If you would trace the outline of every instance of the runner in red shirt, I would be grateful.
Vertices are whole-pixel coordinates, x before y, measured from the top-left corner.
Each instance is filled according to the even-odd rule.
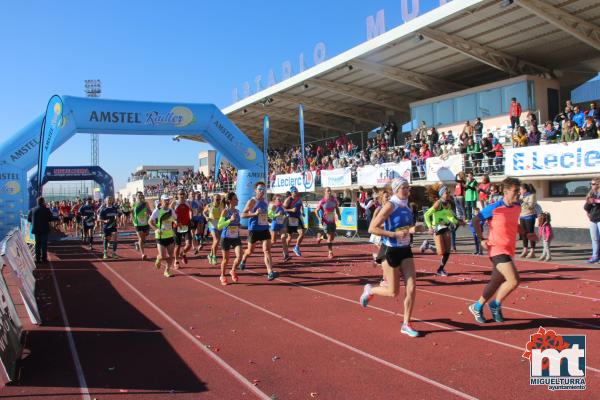
[[[70,222],[72,217],[71,208],[67,201],[63,201],[60,206],[59,209],[60,218],[61,218],[65,234],[68,230],[70,226]]]
[[[521,183],[518,179],[509,177],[502,182],[503,190],[503,199],[489,205],[482,209],[480,213],[473,218],[473,225],[484,249],[488,250],[493,266],[492,275],[479,300],[469,306],[469,311],[475,316],[475,320],[480,323],[486,323],[483,306],[496,294],[496,298],[488,304],[493,318],[497,322],[504,322],[500,303],[519,285],[519,275],[513,261],[516,248],[516,236],[520,229],[519,220],[521,209],[519,202],[519,191]],[[489,234],[487,240],[483,236],[480,221],[489,220]]]
[[[186,201],[186,192],[182,189],[178,191],[178,198],[173,208],[176,214],[175,239],[176,246],[175,251],[175,269],[179,269],[179,260],[181,259],[185,265],[187,263],[187,252],[191,249],[192,243],[191,229],[190,229],[192,214],[191,206]],[[183,241],[185,245],[182,250]]]

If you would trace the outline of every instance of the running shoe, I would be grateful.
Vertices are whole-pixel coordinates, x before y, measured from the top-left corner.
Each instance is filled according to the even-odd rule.
[[[165,270],[163,274],[166,278],[170,278],[172,276],[170,272],[171,271]]]
[[[283,253],[283,262],[287,262],[287,261],[291,260],[291,256],[287,253]]]
[[[197,248],[195,249],[194,250],[194,255],[197,255],[199,253],[199,249]]]
[[[184,254],[183,253],[182,257],[181,257],[184,264],[187,264],[188,262],[187,256]]]
[[[146,254],[142,254],[141,258],[143,261],[147,259],[147,255]]]
[[[371,284],[366,284],[364,287],[363,292],[361,296],[359,301],[360,303],[363,307],[367,307],[370,300],[371,300],[372,296],[371,292],[372,288]]]
[[[301,258],[302,254],[299,247],[296,245],[293,249],[294,253]]]
[[[110,258],[108,257],[108,253],[107,252],[103,252],[103,257],[101,258],[106,259]]]
[[[320,244],[322,240],[322,237],[319,236],[317,239],[317,244]]]
[[[91,243],[89,246],[89,250],[92,251],[93,251],[93,246]]]
[[[420,247],[420,252],[423,253],[429,248],[429,241],[425,239]]]
[[[275,279],[279,276],[278,272],[274,271],[273,271],[269,273],[268,274],[268,281],[271,281]]]
[[[174,269],[177,270],[180,268],[180,264],[178,260],[177,259],[174,263]]]
[[[592,257],[590,258],[586,261],[588,264],[597,263],[600,259],[596,257]]]
[[[228,282],[226,277],[224,276],[220,276],[220,281],[221,285],[226,286],[224,285],[228,285]]]
[[[505,321],[502,314],[501,306],[500,304],[496,305],[492,304],[494,302],[490,302],[488,305],[493,318],[495,322],[499,322],[500,323]]]
[[[116,253],[112,253],[112,258],[115,259],[119,259],[119,257]]]
[[[136,251],[140,251],[140,247],[138,242],[135,242],[134,245]]]
[[[334,257],[333,253],[331,252],[329,252],[328,255],[328,259],[333,259]]]
[[[155,264],[156,269],[160,269],[161,267],[161,261],[158,257],[157,259],[156,257]]]
[[[419,332],[415,330],[408,324],[402,324],[401,329],[401,333],[409,336],[414,338],[419,336]]]
[[[480,310],[475,309],[476,303],[474,303],[469,306],[469,310],[473,315],[478,323],[485,323],[487,322],[484,316],[482,307]]]
[[[245,261],[241,261],[239,265],[239,269],[242,270],[244,270],[246,266],[245,263]]]
[[[441,269],[438,269],[436,273],[437,276],[446,277],[448,276],[448,274],[445,270]]]
[[[233,282],[236,283],[237,283],[239,279],[237,274],[235,270],[233,269],[230,270],[230,275]]]

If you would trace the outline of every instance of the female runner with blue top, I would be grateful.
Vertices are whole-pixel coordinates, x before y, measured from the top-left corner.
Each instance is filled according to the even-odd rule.
[[[242,218],[248,218],[248,245],[247,249],[244,253],[239,266],[240,270],[244,270],[247,258],[253,253],[255,243],[261,241],[264,255],[264,262],[267,269],[269,282],[278,276],[277,272],[272,270],[271,243],[271,238],[269,230],[268,213],[268,204],[265,198],[266,187],[264,182],[257,182],[255,186],[255,196],[248,201],[241,215]]]
[[[373,295],[389,297],[398,297],[400,274],[404,277],[406,290],[404,304],[404,320],[400,332],[414,338],[419,336],[419,332],[413,329],[410,323],[416,294],[415,289],[416,275],[410,243],[410,234],[422,231],[422,226],[413,226],[413,213],[408,203],[410,184],[404,178],[396,178],[392,183],[392,197],[372,220],[369,227],[369,233],[380,236],[382,244],[376,261],[382,264],[385,278],[388,284],[384,286],[374,287],[367,283],[360,298],[360,304],[366,308]]]
[[[291,258],[289,255],[286,238],[285,222],[286,220],[286,213],[283,207],[282,199],[281,195],[275,195],[273,204],[271,204],[268,216],[271,220],[270,230],[271,232],[271,241],[273,246],[276,242],[279,234],[282,241],[283,258],[283,262],[288,262]]]
[[[218,229],[222,231],[221,236],[221,242],[222,256],[220,281],[223,286],[228,284],[225,274],[226,269],[229,259],[230,250],[233,249],[235,253],[235,258],[230,270],[230,275],[233,282],[238,282],[238,278],[236,269],[241,260],[242,254],[242,246],[240,238],[240,215],[237,209],[238,201],[236,194],[231,192],[226,195],[225,202],[226,207],[221,214],[218,224]]]

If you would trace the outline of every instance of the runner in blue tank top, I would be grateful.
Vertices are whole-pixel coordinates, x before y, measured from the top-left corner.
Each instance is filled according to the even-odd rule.
[[[266,187],[265,182],[258,182],[255,186],[255,196],[248,201],[240,217],[249,219],[248,224],[248,246],[242,257],[242,260],[239,265],[240,270],[244,270],[247,258],[253,253],[255,243],[261,241],[264,255],[264,262],[267,269],[269,282],[274,279],[279,275],[272,268],[271,245],[271,239],[269,231],[268,210],[268,204],[265,199]]]
[[[406,291],[404,305],[404,321],[400,332],[416,338],[420,333],[413,329],[410,322],[416,294],[415,289],[416,276],[413,259],[413,255],[410,246],[410,233],[423,230],[421,226],[415,228],[413,221],[413,214],[408,202],[410,191],[410,184],[404,178],[396,178],[392,183],[393,196],[381,209],[377,216],[372,219],[369,228],[369,232],[382,237],[382,245],[376,260],[382,264],[385,278],[388,284],[384,286],[373,287],[369,284],[365,285],[363,292],[360,298],[360,302],[365,308],[373,295],[396,297],[399,291],[399,281],[401,272],[405,282]]]
[[[218,224],[218,229],[222,230],[221,239],[221,244],[222,256],[220,281],[223,286],[228,284],[225,274],[229,258],[230,249],[233,249],[235,253],[235,258],[230,270],[230,275],[233,282],[238,282],[238,278],[236,269],[241,260],[242,254],[242,246],[240,238],[240,215],[237,208],[238,202],[237,195],[233,192],[226,194],[225,202],[226,206],[221,215]]]
[[[292,186],[290,189],[291,196],[286,199],[283,206],[288,215],[287,234],[286,242],[288,249],[292,238],[292,234],[297,233],[298,235],[295,246],[293,248],[294,253],[298,256],[302,256],[300,249],[300,245],[304,237],[304,227],[302,219],[303,204],[301,196],[296,187]]]
[[[279,235],[282,241],[283,258],[283,262],[288,262],[291,258],[288,252],[285,227],[287,215],[283,207],[282,196],[277,193],[274,198],[269,210],[268,216],[271,220],[270,228],[272,245],[276,243],[278,235]]]

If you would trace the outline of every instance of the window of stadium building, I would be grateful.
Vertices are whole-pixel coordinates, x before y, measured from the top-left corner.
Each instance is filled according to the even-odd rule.
[[[585,197],[590,189],[590,180],[588,179],[586,180],[577,180],[555,181],[549,181],[549,197]]]
[[[524,109],[533,109],[535,106],[535,100],[534,93],[535,87],[533,81],[523,81],[512,84],[455,97],[413,107],[411,111],[414,121],[425,121],[428,126],[436,126],[462,122],[475,119],[477,117],[487,118],[509,113],[510,99],[514,97],[518,99]]]

